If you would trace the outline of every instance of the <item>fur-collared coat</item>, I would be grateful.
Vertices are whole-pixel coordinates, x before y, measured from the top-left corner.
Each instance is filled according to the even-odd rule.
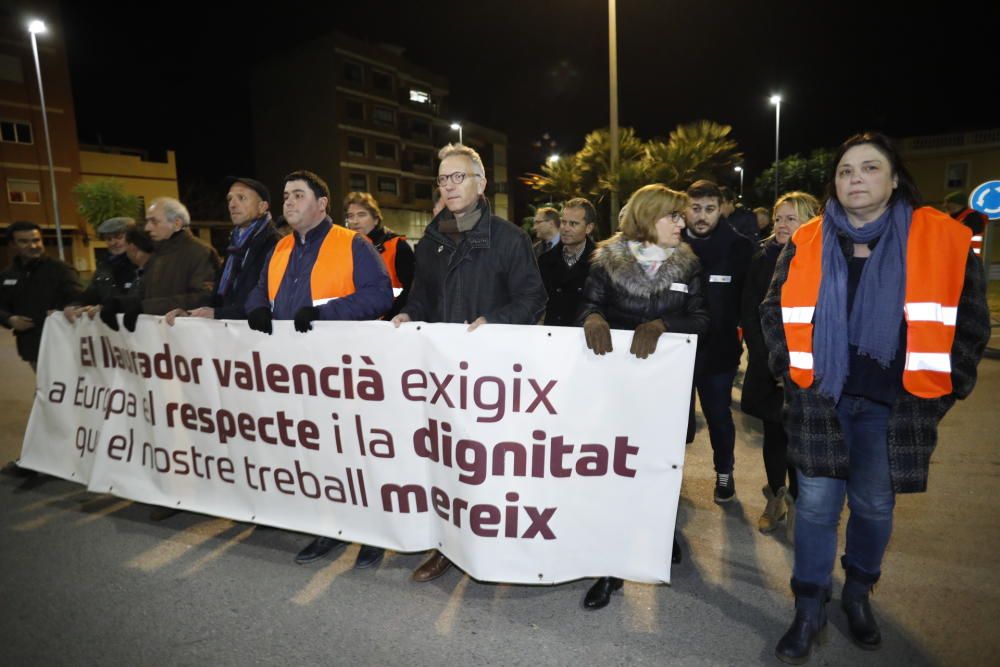
[[[620,233],[599,245],[592,257],[590,271],[584,288],[583,305],[578,320],[580,324],[592,313],[600,313],[613,329],[634,329],[638,325],[658,318],[662,320],[668,332],[704,334],[708,327],[708,313],[705,307],[700,265],[698,259],[688,245],[682,243],[662,265],[653,277],[649,277],[629,250],[626,240]]]

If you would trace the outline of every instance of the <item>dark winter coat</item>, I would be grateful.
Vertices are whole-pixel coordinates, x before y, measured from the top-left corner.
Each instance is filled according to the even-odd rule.
[[[10,329],[9,317],[16,315],[31,318],[35,326],[22,332],[15,332],[17,350],[22,359],[32,363],[37,361],[43,327],[49,310],[60,310],[80,297],[82,289],[77,272],[62,261],[44,255],[37,260],[25,263],[18,255],[11,265],[0,274],[0,325]]]
[[[620,233],[604,242],[594,252],[584,291],[583,304],[579,317],[579,324],[591,313],[600,313],[613,329],[633,330],[640,324],[657,319],[662,320],[669,332],[703,335],[708,327],[708,314],[704,304],[702,279],[698,259],[686,244],[681,244],[671,256],[662,264],[654,277],[650,278],[629,250],[626,239]]]
[[[563,258],[563,246],[562,241],[538,258],[538,264],[548,297],[544,324],[551,326],[573,326],[577,324],[577,315],[582,305],[584,287],[589,272],[591,257],[596,245],[588,238],[580,257],[572,267],[568,267]]]
[[[144,268],[142,283],[142,312],[147,314],[162,315],[176,308],[192,309],[211,304],[216,275],[220,262],[217,252],[210,246],[195,238],[186,227],[173,234],[170,238],[155,244],[155,251]]]
[[[696,374],[713,374],[725,371],[733,371],[739,366],[742,348],[738,332],[741,314],[741,301],[744,281],[752,259],[754,248],[752,241],[738,233],[723,220],[721,220],[708,238],[696,237],[686,232],[685,238],[700,261],[705,288],[705,294],[710,320],[708,334],[699,338]]]
[[[930,458],[937,441],[937,425],[956,400],[965,398],[973,390],[977,377],[977,366],[990,335],[990,319],[985,292],[986,283],[982,264],[970,249],[967,260],[964,283],[958,306],[956,331],[951,353],[953,392],[949,395],[933,399],[920,398],[901,390],[891,410],[887,435],[892,483],[895,493],[922,492],[926,490]],[[789,357],[783,326],[780,298],[795,251],[795,244],[790,240],[778,259],[769,291],[760,308],[763,335],[770,352],[770,368],[775,377],[782,377],[785,390],[784,426],[789,438],[789,461],[806,475],[846,478],[849,467],[848,452],[833,401],[811,388],[801,389],[788,377]],[[843,236],[841,246],[847,258],[853,257],[853,244]]]
[[[741,408],[743,412],[766,421],[780,422],[784,398],[783,390],[770,371],[768,364],[768,351],[761,326],[759,307],[768,292],[780,247],[771,240],[754,258],[747,274],[742,297],[742,323],[743,335],[748,351],[748,360],[742,389]]]
[[[99,264],[89,284],[76,303],[82,305],[99,305],[109,298],[124,296],[128,294],[136,279],[137,267],[130,261],[124,252],[117,255],[110,255]]]
[[[481,199],[482,217],[473,229],[465,233],[458,243],[437,229],[443,212],[429,224],[416,248],[416,275],[406,306],[400,311],[416,321],[458,323],[471,322],[482,316],[490,323],[513,324],[536,324],[545,308],[546,296],[529,237],[524,231],[498,216],[493,216],[485,199]]]
[[[245,302],[257,284],[269,256],[280,237],[272,223],[268,223],[259,229],[254,237],[246,244],[236,262],[227,293],[221,296],[216,292],[213,296],[214,318],[239,320],[246,319]],[[217,288],[224,269],[224,261],[217,272],[215,284]]]

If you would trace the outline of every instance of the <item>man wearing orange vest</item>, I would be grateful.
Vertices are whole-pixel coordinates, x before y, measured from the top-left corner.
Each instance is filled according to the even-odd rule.
[[[983,268],[969,247],[971,232],[934,208],[917,208],[921,198],[896,149],[883,134],[867,133],[849,138],[837,152],[824,214],[799,227],[779,257],[769,291],[760,308],[762,330],[769,350],[772,375],[783,380],[789,461],[796,466],[798,483],[792,586],[796,612],[793,624],[777,644],[776,657],[793,665],[806,662],[826,625],[839,522],[846,496],[850,508],[842,566],[846,575],[841,600],[851,638],[863,649],[878,649],[882,639],[868,596],[881,574],[883,559],[892,531],[895,494],[926,491],[930,458],[936,443],[938,422],[957,400],[968,396],[976,382],[976,367],[991,333]]]
[[[344,199],[344,220],[348,228],[366,236],[380,254],[387,268],[392,285],[394,297],[393,306],[386,318],[392,318],[405,306],[410,286],[413,280],[415,263],[414,252],[404,237],[391,231],[384,226],[381,210],[375,198],[368,192],[351,192]]]
[[[985,216],[969,207],[968,204],[969,196],[964,192],[959,191],[948,194],[944,200],[944,207],[949,215],[969,228],[972,232],[971,246],[975,254],[981,258],[986,220]]]
[[[373,246],[362,235],[333,223],[327,212],[330,196],[326,183],[314,173],[304,170],[293,172],[284,178],[284,217],[294,232],[279,241],[269,257],[255,289],[246,300],[249,328],[271,335],[273,319],[293,320],[296,331],[304,333],[312,329],[312,322],[318,320],[374,320],[390,310],[393,298],[389,277],[384,264]],[[346,545],[342,541],[320,535],[296,556],[296,562],[303,564],[318,560],[334,549]],[[382,558],[381,548],[364,546],[359,553],[356,566],[367,568]]]

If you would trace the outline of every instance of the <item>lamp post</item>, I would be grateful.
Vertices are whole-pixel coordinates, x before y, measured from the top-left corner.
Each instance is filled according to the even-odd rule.
[[[36,34],[43,34],[48,31],[42,20],[31,20],[28,26],[31,41],[39,89],[41,110],[48,162],[51,187],[53,208],[55,220],[57,244],[60,260],[65,260],[57,192],[51,146],[50,135],[47,120],[46,106],[36,38]]]
[[[735,166],[734,171],[738,172],[740,176],[740,192],[739,197],[741,201],[743,197],[744,170],[742,166]]]
[[[770,103],[776,106],[775,127],[775,156],[774,179],[774,200],[777,201],[779,193],[779,160],[780,112],[782,97],[777,94],[773,94],[770,98]]]
[[[610,174],[615,180],[610,195],[610,228],[612,233],[616,232],[620,204],[618,186],[619,150],[618,101],[617,44],[616,11],[616,0],[608,0],[609,60],[610,122],[609,126],[610,156]]]
[[[463,140],[462,125],[457,122],[452,122],[450,125],[450,129],[457,131],[459,136],[459,144],[463,144]]]

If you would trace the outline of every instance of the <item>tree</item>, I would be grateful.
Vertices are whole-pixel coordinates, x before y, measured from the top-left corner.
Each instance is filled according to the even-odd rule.
[[[140,201],[137,196],[125,192],[124,186],[120,181],[111,178],[79,183],[72,189],[77,201],[79,214],[88,222],[95,232],[101,223],[110,218],[117,217],[130,217],[138,220],[143,218]]]
[[[822,200],[835,152],[829,149],[821,148],[812,151],[807,158],[798,154],[794,154],[780,160],[778,164],[779,194],[797,190],[807,192]],[[775,169],[773,165],[762,172],[754,182],[753,191],[757,202],[773,204],[775,177]]]

